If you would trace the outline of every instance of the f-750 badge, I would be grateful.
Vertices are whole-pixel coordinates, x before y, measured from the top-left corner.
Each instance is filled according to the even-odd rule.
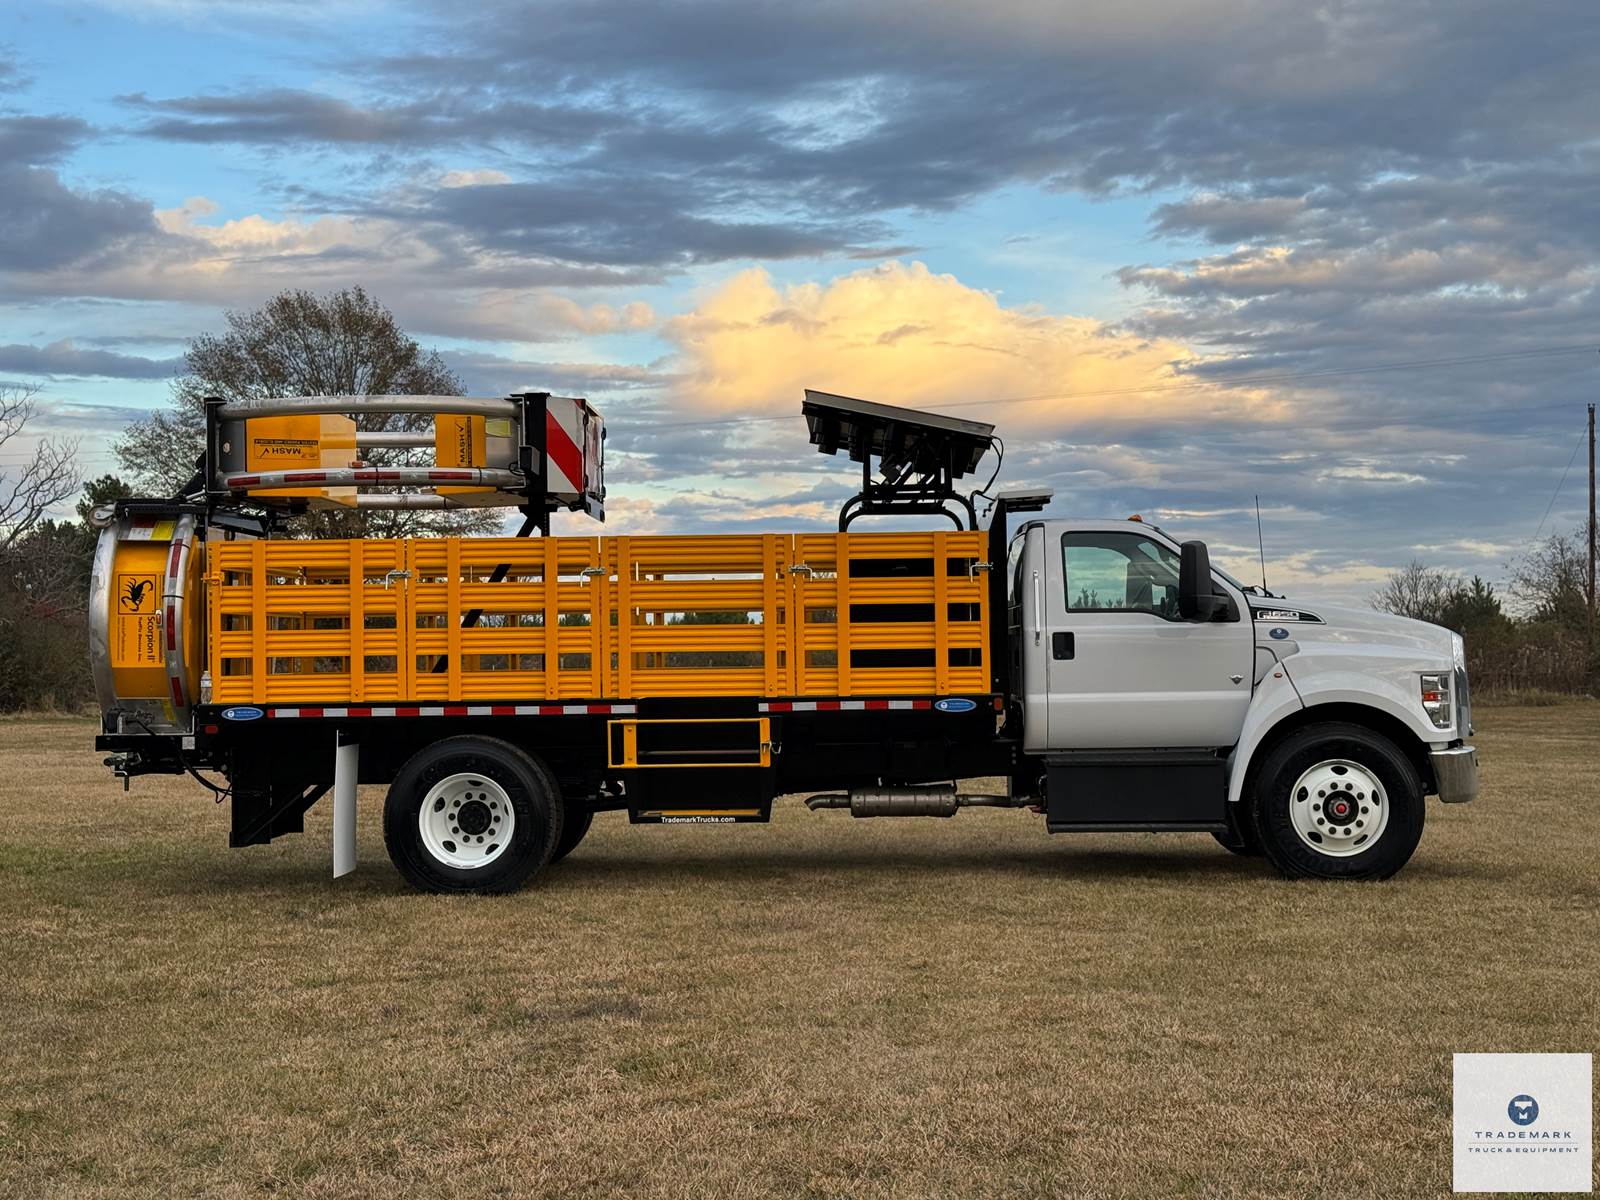
[[[1272,621],[1285,621],[1307,623],[1322,623],[1322,619],[1315,614],[1301,610],[1296,610],[1276,608],[1254,608],[1251,613],[1257,620]]]

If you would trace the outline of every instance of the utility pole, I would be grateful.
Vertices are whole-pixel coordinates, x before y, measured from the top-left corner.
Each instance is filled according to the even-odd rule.
[[[1592,403],[1587,405],[1588,419],[1588,465],[1589,469],[1588,548],[1588,563],[1587,596],[1589,621],[1592,637],[1596,622],[1596,554],[1597,548],[1596,525],[1596,405]]]

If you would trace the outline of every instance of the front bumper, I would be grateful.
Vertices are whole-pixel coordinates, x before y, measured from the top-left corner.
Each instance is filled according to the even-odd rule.
[[[1472,801],[1478,793],[1478,766],[1475,748],[1469,744],[1431,751],[1430,758],[1440,800],[1446,804]]]

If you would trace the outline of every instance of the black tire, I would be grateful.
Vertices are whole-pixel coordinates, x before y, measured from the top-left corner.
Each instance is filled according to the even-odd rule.
[[[1424,823],[1424,792],[1418,772],[1406,755],[1389,739],[1365,727],[1344,723],[1325,723],[1296,730],[1270,749],[1256,774],[1249,800],[1256,838],[1264,854],[1281,873],[1289,878],[1384,879],[1394,875],[1410,858],[1420,840]],[[1387,817],[1375,839],[1365,845],[1351,844],[1347,855],[1338,856],[1318,850],[1296,831],[1291,813],[1291,805],[1319,805],[1317,795],[1291,796],[1303,774],[1319,764],[1341,760],[1356,764],[1377,779],[1388,805]],[[1344,827],[1356,838],[1354,822],[1372,819],[1366,807],[1351,807]],[[1377,801],[1376,795],[1361,802],[1370,805]]]
[[[593,817],[593,811],[585,806],[569,804],[566,808],[560,840],[554,848],[550,858],[550,864],[559,862],[572,852],[583,839],[591,826]]]
[[[458,736],[437,741],[419,751],[404,765],[388,791],[384,817],[385,843],[393,864],[408,881],[422,890],[441,893],[503,893],[516,890],[548,863],[562,836],[564,808],[555,780],[539,761],[507,741],[479,736]],[[441,860],[428,847],[420,830],[419,815],[424,800],[434,786],[456,774],[478,774],[497,785],[504,794],[514,814],[514,824],[504,849],[485,865],[461,867]]]

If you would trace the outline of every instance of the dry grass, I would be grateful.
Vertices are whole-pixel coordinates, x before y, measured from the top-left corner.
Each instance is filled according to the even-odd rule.
[[[81,719],[0,725],[0,935],[4,940],[0,1193],[9,1196],[1024,1196],[1418,1196],[1449,1192],[1450,1053],[1459,1050],[1589,1050],[1597,1029],[1600,704],[1480,711],[1486,795],[1460,810],[1432,805],[1419,855],[1396,881],[1370,887],[1284,883],[1199,836],[1047,837],[1026,813],[969,811],[949,821],[866,821],[784,805],[773,826],[633,828],[609,813],[573,857],[526,893],[499,900],[429,898],[404,889],[382,854],[378,791],[363,794],[362,868],[337,885],[328,879],[329,811],[313,809],[308,835],[241,852],[225,849],[226,815],[190,783],[145,779],[125,798],[100,768]]]

